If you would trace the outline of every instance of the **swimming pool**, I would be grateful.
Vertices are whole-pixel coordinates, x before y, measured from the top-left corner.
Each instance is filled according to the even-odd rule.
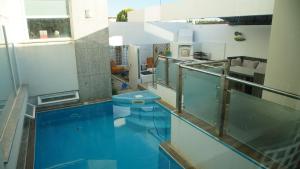
[[[99,103],[45,112],[38,113],[36,121],[35,165],[35,169],[56,169],[60,168],[69,169],[179,169],[182,168],[162,150],[159,147],[160,143],[170,139],[170,131],[171,115],[169,111],[155,102],[142,105],[136,104],[129,104],[109,101],[107,102]]]

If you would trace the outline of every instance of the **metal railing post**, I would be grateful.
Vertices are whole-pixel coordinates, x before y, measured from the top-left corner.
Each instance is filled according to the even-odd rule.
[[[155,79],[156,73],[156,62],[154,52],[153,54],[153,58],[152,73],[152,87],[154,88],[158,87],[156,85],[156,77]]]
[[[226,79],[226,77],[229,71],[230,65],[230,63],[229,62],[225,62],[224,69],[224,73],[220,78],[220,103],[219,101],[220,109],[220,113],[219,130],[219,137],[223,137],[225,132],[225,124],[227,108],[227,104],[228,92],[229,86],[228,79]]]
[[[170,59],[166,58],[165,64],[165,68],[166,82],[166,86],[169,87],[169,60]]]
[[[179,63],[178,74],[178,76],[176,88],[176,109],[178,114],[182,113],[182,100],[183,84],[183,69]]]

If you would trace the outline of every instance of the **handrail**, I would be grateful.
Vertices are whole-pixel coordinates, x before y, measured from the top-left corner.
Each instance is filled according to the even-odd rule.
[[[273,88],[244,80],[232,77],[228,75],[230,65],[229,61],[225,62],[225,67],[223,72],[221,73],[209,72],[211,71],[204,70],[200,68],[192,67],[195,65],[206,65],[209,63],[213,63],[224,62],[224,60],[220,61],[214,61],[202,63],[188,63],[190,64],[185,63],[179,64],[178,75],[178,77],[176,89],[176,109],[178,114],[182,113],[183,101],[183,69],[186,69],[198,72],[217,77],[220,77],[220,92],[224,94],[220,94],[220,115],[221,117],[219,127],[219,136],[222,137],[224,133],[225,118],[226,110],[226,100],[228,97],[227,95],[229,91],[228,84],[229,81],[234,81],[243,84],[258,88],[277,94],[288,97],[293,99],[300,100],[300,95]]]
[[[251,82],[244,80],[243,80],[236,78],[226,75],[225,74],[225,78],[229,80],[237,82],[248,85],[250,86],[259,88],[270,92],[285,96],[291,98],[295,99],[300,100],[300,95],[299,95],[292,93],[277,89],[266,86]]]
[[[156,68],[158,64],[160,58],[161,59],[165,59],[166,61],[165,71],[166,75],[166,84],[164,85],[169,86],[169,70],[168,72],[169,66],[169,60],[176,60],[175,58],[169,57],[162,55],[158,55],[156,59],[157,60],[154,60],[154,56],[153,55],[154,64],[152,68],[152,73],[153,71],[152,78],[152,86],[155,87],[155,75],[154,68]]]
[[[239,79],[234,77],[232,77],[226,74],[224,74],[225,78],[226,79],[237,82],[251,86],[266,90],[267,91],[281,95],[291,98],[295,99],[300,100],[300,95],[299,95],[292,93],[277,89],[263,85],[262,85],[255,83],[244,80]],[[195,64],[186,64],[182,63],[184,64],[180,64],[180,67],[199,72],[215,76],[221,77],[223,75],[221,74],[220,74],[204,70],[203,70],[199,68],[191,67],[191,65],[197,65]],[[206,62],[207,63],[197,64],[199,65],[208,64],[209,62]],[[213,62],[211,62],[209,63],[216,63],[217,61]]]
[[[189,63],[184,63],[181,65],[190,66],[201,65],[208,64],[219,63],[228,62],[228,60],[226,59],[222,60],[210,61],[203,62]]]
[[[207,74],[214,76],[221,77],[221,74],[216,73],[208,71],[203,70],[193,67],[187,66],[183,64],[180,64],[179,67],[182,68],[189,69],[190,70],[199,72]]]
[[[154,69],[156,68],[158,64],[159,58],[167,58],[165,56],[159,55],[158,56],[155,61],[155,57],[153,54],[153,59],[152,74],[152,85],[154,88],[155,84],[155,73]]]

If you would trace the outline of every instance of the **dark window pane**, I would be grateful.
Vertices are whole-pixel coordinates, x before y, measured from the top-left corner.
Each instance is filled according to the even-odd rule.
[[[29,35],[30,39],[50,38],[70,37],[71,37],[70,26],[70,22],[69,18],[66,18],[62,19],[28,19],[27,22],[28,20]]]

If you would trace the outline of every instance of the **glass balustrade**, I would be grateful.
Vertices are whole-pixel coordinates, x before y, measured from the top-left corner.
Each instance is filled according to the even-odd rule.
[[[183,75],[183,95],[184,111],[185,111],[206,122],[213,126],[217,126],[219,115],[218,117],[219,112],[220,100],[220,77],[213,76],[202,73],[189,70],[184,70]]]
[[[5,33],[5,28],[1,26],[0,29],[0,134],[2,133],[5,127],[7,118],[9,117],[9,109],[13,103],[14,100],[18,89],[20,87],[20,83],[17,66],[17,61],[15,57],[14,48],[13,44],[9,44],[7,43],[7,39]]]
[[[220,132],[217,136],[223,144],[229,145],[260,163],[268,167],[275,167],[296,169],[300,161],[299,155],[300,151],[300,96],[275,89],[242,79],[234,78],[229,75],[225,74],[225,65],[201,64],[191,66],[187,65],[180,68],[183,72],[182,81],[182,93],[179,89],[176,93],[183,96],[179,98],[183,101],[177,103],[183,103],[182,112],[184,117],[188,114],[192,115],[193,119],[187,119],[196,125],[195,121],[205,122],[197,126],[216,136],[215,132],[204,126],[214,126]]]
[[[227,124],[225,129],[228,136],[247,146],[265,156],[262,160],[265,161],[273,161],[270,165],[277,165],[286,168],[295,168],[298,164],[300,160],[298,156],[300,152],[299,145],[300,147],[300,108],[299,110],[300,101],[276,94],[263,91],[262,98],[256,96],[242,91],[231,89],[230,91],[230,97],[228,105],[227,121],[225,123]],[[280,99],[276,98],[280,97]]]

